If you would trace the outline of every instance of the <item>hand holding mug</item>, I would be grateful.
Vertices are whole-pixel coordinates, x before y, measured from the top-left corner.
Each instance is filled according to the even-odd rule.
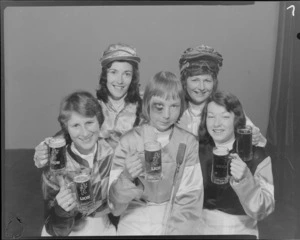
[[[143,165],[139,155],[140,155],[139,153],[135,153],[127,158],[125,162],[125,175],[126,173],[131,180],[132,180],[139,176],[144,170],[143,169]]]
[[[35,165],[38,168],[42,168],[47,165],[47,164],[49,160],[49,155],[48,146],[50,138],[47,138],[35,147],[34,159]]]
[[[66,186],[68,185],[62,185],[59,192],[56,197],[57,202],[59,206],[65,210],[67,212],[68,212],[74,209],[77,205],[76,197],[74,193],[71,192],[73,191]]]
[[[262,135],[259,128],[254,126],[252,128],[252,145],[256,145],[261,141]]]
[[[235,154],[230,154],[231,159],[230,168],[230,172],[235,181],[240,181],[245,178],[249,173],[250,171],[246,163],[240,158],[238,154],[234,153]]]

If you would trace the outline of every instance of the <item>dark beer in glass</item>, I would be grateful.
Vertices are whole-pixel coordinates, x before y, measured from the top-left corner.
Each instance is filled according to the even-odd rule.
[[[214,147],[213,150],[212,168],[211,177],[211,181],[216,184],[224,184],[228,183],[230,177],[229,173],[230,169],[229,163],[230,164],[229,150],[227,148],[223,147]]]
[[[60,136],[61,137],[52,137],[49,141],[49,145],[48,143],[49,149],[49,156],[50,170],[55,172],[59,172],[65,169],[66,164],[65,147],[66,143],[65,138]]]
[[[88,210],[92,207],[94,202],[93,195],[90,178],[90,175],[85,173],[81,173],[83,174],[76,175],[73,180],[73,181],[75,184],[76,190],[76,194],[79,207],[79,211],[84,212],[88,212]]]
[[[251,126],[245,126],[247,127],[237,129],[237,139],[236,144],[237,148],[237,152],[240,158],[244,161],[249,161],[251,160],[253,156],[252,149],[252,130]]]

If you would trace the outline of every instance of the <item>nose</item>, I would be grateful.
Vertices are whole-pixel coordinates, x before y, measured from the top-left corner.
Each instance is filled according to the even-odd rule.
[[[82,128],[81,126],[81,131],[80,132],[81,136],[85,137],[88,136],[89,133],[87,128],[84,126]]]
[[[214,127],[217,127],[221,125],[221,121],[219,117],[216,117],[214,121]]]
[[[204,84],[203,80],[200,80],[199,83],[199,89],[203,90],[205,87],[204,88]]]
[[[117,80],[118,84],[122,84],[124,81],[124,75],[122,73],[118,75],[118,79]]]
[[[163,117],[166,119],[169,119],[170,115],[170,109],[169,108],[165,108],[163,113]]]

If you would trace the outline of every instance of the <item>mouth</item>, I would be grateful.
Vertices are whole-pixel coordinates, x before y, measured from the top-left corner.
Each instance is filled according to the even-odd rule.
[[[225,130],[223,129],[213,129],[212,131],[215,135],[219,135],[223,134]]]
[[[113,87],[119,90],[123,90],[125,86],[121,85],[113,85]]]
[[[203,96],[206,95],[207,91],[196,90],[192,91],[197,95]]]
[[[80,138],[81,142],[85,143],[89,143],[92,139],[93,135],[91,136],[90,136],[86,138],[81,138],[81,140]]]

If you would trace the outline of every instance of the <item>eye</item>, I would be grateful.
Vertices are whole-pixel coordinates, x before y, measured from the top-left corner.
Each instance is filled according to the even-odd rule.
[[[125,75],[127,77],[132,77],[132,73],[130,72],[126,72]]]
[[[79,124],[75,124],[71,125],[71,127],[75,128],[79,127]]]
[[[163,104],[156,103],[155,105],[154,103],[154,107],[157,109],[155,110],[162,111],[163,109]]]
[[[111,74],[116,74],[118,72],[116,71],[117,70],[112,69],[108,70],[108,73]]]
[[[181,106],[177,104],[175,104],[171,106],[173,107],[171,108],[177,108]]]
[[[204,81],[207,83],[211,83],[213,81],[210,79],[205,79]]]

